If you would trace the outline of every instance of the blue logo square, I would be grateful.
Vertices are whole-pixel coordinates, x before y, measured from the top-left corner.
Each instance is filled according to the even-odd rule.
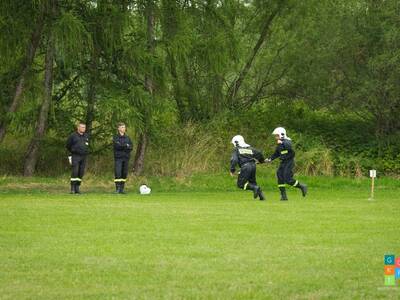
[[[395,263],[395,255],[385,255],[384,258],[385,265],[394,265]]]
[[[395,279],[400,279],[400,268],[395,268]]]

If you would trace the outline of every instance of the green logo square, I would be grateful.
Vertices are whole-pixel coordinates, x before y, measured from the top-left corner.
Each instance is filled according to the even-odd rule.
[[[395,286],[395,276],[393,275],[386,275],[385,278],[385,286]]]

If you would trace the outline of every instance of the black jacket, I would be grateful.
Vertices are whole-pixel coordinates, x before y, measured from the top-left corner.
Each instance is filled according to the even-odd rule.
[[[126,134],[121,136],[122,135],[118,134],[113,137],[114,158],[119,159],[128,159],[130,158],[130,154],[133,148],[133,144],[130,138]]]
[[[71,134],[67,140],[66,145],[66,147],[71,154],[76,155],[82,155],[80,156],[87,155],[89,152],[89,138],[88,134],[85,133],[81,135],[77,132],[75,132]]]
[[[292,144],[291,140],[285,139],[283,139],[281,144],[278,144],[275,151],[270,157],[271,160],[278,158],[283,162],[291,160],[293,160],[295,156],[295,153],[293,149],[292,148]]]
[[[236,147],[232,154],[230,170],[232,173],[236,171],[235,170],[236,165],[240,165],[238,166],[241,167],[245,164],[250,162],[254,163],[258,162],[259,163],[264,163],[264,157],[262,153],[258,150],[252,147],[238,147],[240,146]]]

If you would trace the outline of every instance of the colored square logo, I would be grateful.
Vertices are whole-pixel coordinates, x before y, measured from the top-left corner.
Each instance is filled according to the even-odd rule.
[[[386,275],[385,278],[385,286],[395,286],[395,276],[393,275]]]
[[[399,268],[400,268],[400,257],[397,257],[395,260],[395,266]]]
[[[385,265],[384,268],[384,274],[387,275],[395,275],[395,267],[390,265]]]
[[[400,268],[395,268],[395,277],[396,281],[398,279],[400,279]]]
[[[384,258],[385,265],[394,265],[395,263],[395,256],[393,255],[385,255]]]

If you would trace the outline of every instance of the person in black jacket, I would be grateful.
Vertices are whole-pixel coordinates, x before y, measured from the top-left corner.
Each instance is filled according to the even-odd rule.
[[[123,123],[118,123],[118,132],[113,138],[114,157],[115,163],[115,178],[114,180],[116,188],[116,193],[123,194],[126,180],[128,175],[130,154],[133,148],[132,140],[126,135],[126,125]]]
[[[288,200],[286,192],[286,184],[300,189],[304,198],[307,193],[307,186],[301,183],[293,178],[294,174],[293,175],[294,161],[295,153],[292,147],[291,139],[287,136],[286,131],[283,127],[278,127],[272,133],[275,137],[278,144],[275,151],[265,162],[270,162],[276,159],[276,158],[280,158],[281,161],[277,171],[278,186],[281,194],[281,201],[285,201]]]
[[[235,148],[232,154],[231,162],[230,167],[230,173],[233,178],[235,171],[236,165],[239,165],[240,169],[237,181],[237,186],[244,190],[252,190],[253,192],[254,199],[257,199],[258,196],[260,200],[265,200],[265,197],[261,189],[257,184],[256,179],[256,163],[264,163],[264,157],[262,153],[258,150],[245,143],[244,138],[240,135],[236,135],[238,136],[233,137],[231,141]]]
[[[69,161],[72,167],[72,172],[70,181],[71,183],[71,194],[80,194],[80,187],[85,170],[86,160],[87,155],[89,151],[89,136],[85,133],[86,129],[86,125],[84,123],[80,122],[77,127],[77,131],[71,134],[67,140],[66,147],[70,154]]]

